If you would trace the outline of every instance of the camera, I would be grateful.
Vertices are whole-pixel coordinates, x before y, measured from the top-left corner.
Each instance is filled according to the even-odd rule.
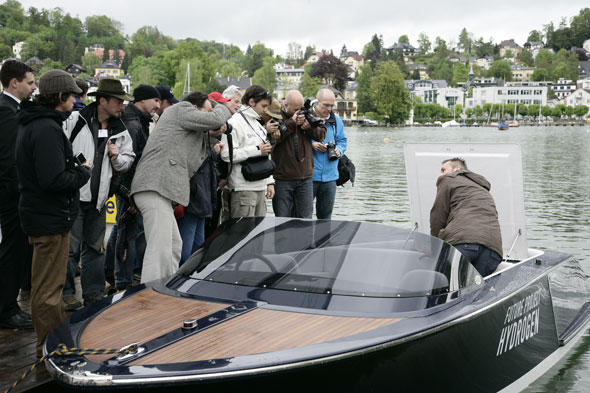
[[[324,124],[324,120],[312,114],[311,107],[311,100],[307,99],[305,102],[303,107],[299,110],[299,114],[300,114],[304,115],[311,127],[316,127]]]
[[[271,119],[270,123],[274,123],[278,124],[278,128],[280,132],[281,136],[282,135],[286,132],[287,132],[287,127],[282,120],[272,119]]]
[[[335,143],[331,142],[330,141],[327,145],[327,150],[328,158],[330,161],[334,161],[338,159],[339,158],[336,152],[336,147]]]

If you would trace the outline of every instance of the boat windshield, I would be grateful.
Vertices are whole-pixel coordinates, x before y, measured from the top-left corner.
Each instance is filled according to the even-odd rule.
[[[224,229],[208,242],[184,264],[179,273],[208,281],[263,288],[338,295],[381,297],[408,297],[444,294],[458,291],[481,283],[481,277],[468,261],[453,247],[439,239],[414,231],[379,224],[341,221],[289,219],[269,217],[253,219],[241,219],[227,223]]]

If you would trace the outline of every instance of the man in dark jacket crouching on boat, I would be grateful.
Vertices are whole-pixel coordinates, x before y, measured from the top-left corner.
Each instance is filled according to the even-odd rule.
[[[74,94],[80,94],[81,90],[69,74],[61,70],[50,70],[41,76],[39,85],[40,93],[35,102],[23,100],[17,119],[20,126],[16,142],[16,159],[20,196],[18,208],[23,231],[28,235],[29,241],[33,246],[31,300],[32,320],[37,336],[37,356],[41,358],[43,342],[50,331],[56,327],[66,316],[62,299],[62,290],[65,283],[68,258],[70,230],[78,213],[79,203],[79,188],[87,182],[90,177],[91,171],[88,162],[81,163],[74,156],[71,144],[62,129],[62,124],[72,110],[75,101]]]
[[[459,158],[452,158],[442,162],[441,175],[437,181],[437,194],[430,215],[430,221],[431,235],[439,238],[451,244],[467,257],[482,276],[486,276],[495,271],[502,258],[502,243],[497,211],[490,190],[490,183],[482,176],[468,170],[465,161]]]

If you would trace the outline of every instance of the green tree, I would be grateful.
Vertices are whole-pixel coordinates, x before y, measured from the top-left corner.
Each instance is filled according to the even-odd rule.
[[[522,116],[526,116],[528,113],[528,109],[527,105],[519,104],[517,109],[518,113]]]
[[[468,78],[468,75],[469,71],[466,65],[460,62],[458,62],[454,64],[453,69],[453,76],[452,83],[455,87],[460,82],[466,82]]]
[[[535,65],[534,64],[534,60],[532,55],[530,51],[526,50],[522,50],[524,51],[519,52],[517,56],[517,58],[520,62],[520,63],[530,67]]]
[[[362,113],[371,112],[376,112],[375,92],[371,82],[374,75],[373,68],[367,63],[360,68],[359,76],[357,78],[358,87],[357,88],[357,92],[358,112]]]
[[[418,39],[419,49],[419,53],[420,55],[424,55],[430,51],[432,45],[427,35],[423,32],[421,32]]]
[[[97,55],[91,52],[88,52],[82,56],[82,66],[86,69],[88,74],[93,76],[97,73],[95,71],[96,67],[99,67],[102,63],[102,59]]]
[[[304,59],[307,60],[316,50],[315,46],[313,46],[307,45],[304,54]]]
[[[126,44],[126,40],[122,34],[123,26],[120,22],[103,15],[94,15],[86,18],[84,24],[86,28],[88,40],[88,44],[104,44],[105,49],[110,48],[116,49],[120,48],[124,48]]]
[[[553,108],[552,108],[549,106],[544,106],[541,108],[541,112],[544,117],[551,116],[553,115]]]
[[[317,93],[321,85],[321,80],[317,77],[311,77],[308,73],[304,73],[302,77],[300,82],[299,89],[305,97],[314,97]]]
[[[464,53],[469,54],[471,51],[471,47],[472,45],[470,36],[466,29],[467,28],[463,28],[459,36],[459,42],[462,46],[464,50]]]
[[[536,104],[533,104],[528,106],[528,116],[531,116],[536,117],[539,115],[540,105]]]
[[[538,68],[543,68],[548,71],[549,75],[550,75],[553,68],[552,69],[553,58],[553,54],[547,49],[541,49],[537,55],[535,59],[535,67]]]
[[[472,44],[476,54],[479,57],[492,56],[496,53],[496,49],[497,49],[491,38],[489,41],[484,41],[483,38],[480,38],[474,42]]]
[[[542,34],[540,31],[536,30],[532,30],[529,34],[527,40],[529,42],[541,42],[542,40]]]
[[[271,94],[273,93],[277,83],[276,72],[274,66],[276,62],[273,57],[267,56],[269,57],[264,58],[262,67],[256,70],[252,78],[252,83],[265,87]]]
[[[451,67],[451,63],[448,60],[444,59],[438,62],[434,67],[434,69],[431,74],[433,79],[438,80],[445,80],[449,84],[451,84],[453,79],[453,71]]]
[[[131,79],[134,86],[141,84],[155,85],[160,84],[171,85],[166,72],[165,65],[161,59],[162,58],[154,57],[147,58],[144,56],[138,56],[134,58],[128,70],[129,74],[131,75]]]
[[[549,72],[544,68],[536,68],[533,73],[531,77],[533,81],[547,81],[549,78]]]
[[[409,39],[407,35],[401,35],[398,40],[398,43],[403,43],[410,44]]]
[[[0,43],[0,59],[3,59],[8,58],[13,56],[13,51],[11,47],[3,43]]]
[[[582,117],[587,115],[588,113],[588,106],[583,105],[579,105],[574,108],[574,112],[577,117]]]
[[[492,63],[488,72],[488,76],[504,79],[506,81],[512,81],[512,69],[510,63],[506,61],[498,60]]]
[[[396,64],[390,61],[386,61],[379,63],[371,82],[372,88],[375,92],[376,101],[378,113],[387,117],[390,123],[400,123],[408,119],[411,105],[409,93],[405,87],[405,82],[401,72]]]
[[[483,112],[484,112],[481,106],[477,105],[475,108],[475,113],[477,117],[479,117],[483,116]]]
[[[156,51],[164,51],[173,49],[176,45],[173,39],[160,32],[157,27],[149,26],[143,26],[136,31],[131,37],[131,42],[129,46],[130,56],[133,58],[137,56],[152,57]]]
[[[567,106],[565,109],[565,115],[569,118],[570,118],[574,115],[575,111],[575,108],[572,106]]]
[[[253,76],[256,71],[263,66],[263,62],[264,58],[273,56],[273,53],[271,49],[265,47],[265,45],[261,43],[258,43],[251,47],[249,45],[244,58],[244,68],[248,73],[249,76]]]
[[[508,59],[512,59],[514,56],[513,51],[511,49],[507,49],[509,50],[506,50],[504,54],[504,58]]]

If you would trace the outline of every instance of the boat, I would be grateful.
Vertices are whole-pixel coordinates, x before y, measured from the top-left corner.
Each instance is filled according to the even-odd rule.
[[[509,127],[504,120],[500,120],[497,124],[498,131],[499,130],[508,130],[509,128]]]
[[[440,125],[444,128],[451,127],[458,127],[461,125],[457,121],[453,119],[454,120],[446,121],[448,122],[444,122]]]
[[[44,345],[45,355],[61,348],[120,349],[117,354],[83,353],[50,357],[44,362],[51,375],[66,389],[166,389],[173,391],[202,388],[214,391],[277,389],[282,391],[323,390],[327,388],[349,392],[422,391],[492,392],[522,388],[565,355],[587,329],[590,315],[590,287],[578,262],[570,254],[528,248],[522,194],[522,166],[517,145],[414,145],[405,146],[412,224],[405,229],[376,223],[267,217],[229,220],[171,277],[129,289],[99,301],[71,315],[49,335]],[[495,273],[483,278],[453,246],[428,235],[428,215],[441,159],[459,155],[467,156],[470,168],[486,176],[493,183],[505,248],[504,259]]]

